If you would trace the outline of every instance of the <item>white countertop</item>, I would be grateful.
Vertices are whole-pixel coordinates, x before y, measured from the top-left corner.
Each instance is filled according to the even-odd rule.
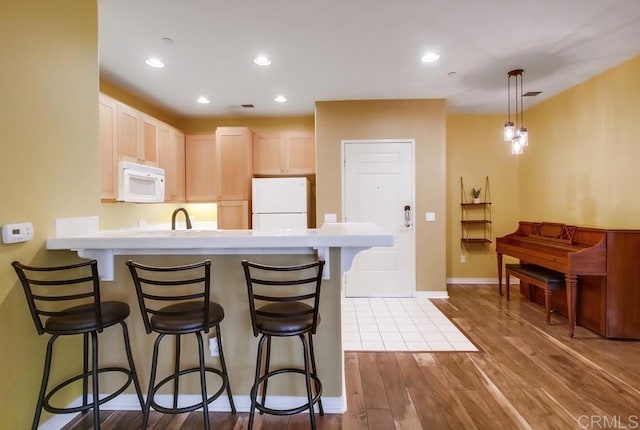
[[[393,246],[394,237],[373,224],[367,223],[328,223],[317,229],[309,229],[297,231],[286,230],[272,231],[195,229],[186,230],[142,229],[104,230],[96,232],[47,239],[46,245],[47,249],[116,249],[120,248],[133,249],[176,249],[189,248],[193,249],[230,248],[245,248],[336,247],[350,247]]]
[[[356,253],[372,247],[385,247],[394,245],[394,236],[371,223],[325,223],[321,228],[295,231],[286,230],[272,231],[193,229],[189,230],[141,229],[106,230],[77,234],[66,233],[46,240],[46,248],[52,250],[76,250],[81,257],[98,259],[101,276],[106,280],[113,279],[113,255],[223,254],[285,254],[318,252],[320,258],[328,259],[329,248],[342,248],[341,272],[348,270]]]

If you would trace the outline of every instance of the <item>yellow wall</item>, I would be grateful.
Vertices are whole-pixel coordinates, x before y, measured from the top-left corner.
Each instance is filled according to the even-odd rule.
[[[502,140],[502,129],[505,116],[493,115],[447,115],[447,136],[447,278],[495,278],[497,274],[495,247],[495,238],[514,231],[517,227],[519,194],[518,187],[518,172],[519,158],[511,154],[509,145]],[[491,202],[491,244],[486,245],[480,244],[460,244],[461,234],[461,191],[460,178],[463,178],[467,202],[470,202],[472,188],[482,187],[481,196],[483,201],[486,192],[485,179],[489,176],[489,193],[486,198]],[[482,218],[482,207],[466,209],[473,212],[473,218]],[[466,263],[461,263],[461,254],[466,258]]]
[[[35,240],[22,244],[0,245],[0,383],[0,420],[8,428],[22,429],[30,427],[40,380],[46,337],[38,337],[29,316],[23,295],[10,264],[14,259],[33,264],[54,264],[78,259],[69,252],[46,252],[44,240],[53,233],[53,220],[58,217],[93,215],[98,214],[99,202],[98,144],[97,135],[98,66],[97,41],[97,6],[95,1],[69,0],[62,3],[33,0],[5,3],[0,14],[0,62],[2,66],[0,118],[1,139],[0,148],[0,224],[29,221],[34,224]],[[75,363],[76,349],[63,347],[57,350],[59,363]],[[53,381],[77,368],[72,365],[58,366],[54,368]]]
[[[640,157],[640,146],[638,136],[638,125],[640,117],[640,57],[636,57],[588,81],[570,89],[526,111],[525,119],[529,132],[530,144],[522,155],[519,175],[520,213],[530,221],[546,220],[582,225],[639,228],[640,201],[637,197],[637,186],[640,179],[637,174]]]
[[[416,290],[421,291],[444,291],[446,287],[445,255],[446,245],[446,217],[445,132],[445,100],[423,100],[386,100],[316,102],[316,164],[317,168],[316,213],[318,226],[322,224],[325,213],[336,213],[341,220],[342,187],[341,182],[341,140],[346,139],[415,139],[416,251]],[[424,222],[424,215],[426,211],[436,212],[437,222]]]

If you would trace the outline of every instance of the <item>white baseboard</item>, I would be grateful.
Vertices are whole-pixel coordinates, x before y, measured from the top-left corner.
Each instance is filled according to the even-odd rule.
[[[416,291],[416,296],[414,297],[421,299],[448,299],[449,297],[448,292],[446,291]]]
[[[134,394],[123,394],[108,402],[101,406],[101,410],[141,410],[137,396]],[[298,396],[267,396],[267,406],[272,408],[281,409],[285,409],[294,408],[307,402],[306,397]],[[323,408],[325,413],[334,414],[342,414],[347,410],[346,405],[346,396],[339,397],[322,397]],[[59,415],[54,415],[48,420],[39,426],[39,430],[58,430],[71,421],[77,414],[63,414]],[[210,412],[230,412],[230,406],[227,398],[224,394],[209,405]],[[233,396],[237,412],[249,412],[250,404],[250,399],[248,395]],[[178,405],[183,406],[193,404],[200,401],[200,396],[195,394],[180,395]],[[170,405],[172,401],[172,395],[158,395],[155,400],[162,405]],[[68,406],[81,405],[81,398],[79,397]]]
[[[447,278],[447,284],[498,284],[498,278]]]

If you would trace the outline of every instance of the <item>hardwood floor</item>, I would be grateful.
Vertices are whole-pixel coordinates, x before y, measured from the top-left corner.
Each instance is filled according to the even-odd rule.
[[[452,285],[449,289],[450,299],[433,301],[470,339],[481,351],[470,353],[423,353],[361,352],[345,354],[348,413],[318,417],[318,428],[323,430],[344,429],[352,430],[433,429],[587,429],[640,428],[640,342],[606,340],[579,326],[574,339],[568,336],[567,320],[554,314],[551,326],[546,326],[543,307],[513,293],[511,303],[498,296],[496,285]],[[201,413],[195,412],[187,415],[170,416],[153,413],[149,429],[160,430],[202,429]],[[290,417],[259,416],[254,429],[308,429],[308,414]],[[103,429],[137,429],[140,424],[140,412],[103,411]],[[247,414],[211,413],[212,429],[246,429]],[[65,430],[91,429],[90,415],[66,425]]]

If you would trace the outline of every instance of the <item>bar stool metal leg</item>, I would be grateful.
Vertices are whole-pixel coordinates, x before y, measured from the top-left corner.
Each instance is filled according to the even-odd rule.
[[[157,370],[157,362],[158,358],[159,346],[160,341],[164,338],[165,334],[159,334],[154,342],[154,346],[152,356],[151,371],[149,383],[149,387],[147,393],[147,397],[143,411],[143,416],[142,429],[145,430],[147,427],[151,405],[155,394],[154,389],[155,382]]]
[[[202,335],[199,331],[195,333],[197,339],[199,356],[199,362],[200,370],[199,368],[201,388],[202,404],[204,422],[204,426],[205,430],[209,430],[210,428],[208,408],[206,384],[206,371],[204,359],[204,351]]]
[[[264,369],[261,375],[265,375],[269,373],[270,366],[271,346],[272,337],[268,335],[266,346],[266,355]],[[262,406],[265,406],[267,390],[268,379],[265,379],[263,383],[262,390],[262,398],[261,402]],[[260,411],[261,416],[265,412]]]
[[[98,362],[98,345],[97,332],[93,331],[91,332],[92,354],[92,367],[91,371],[93,384],[92,385],[93,394],[92,392],[93,402],[93,414],[94,428],[97,429],[100,427],[99,402],[99,395]]]
[[[258,349],[254,382],[250,392],[250,399],[251,401],[249,418],[248,425],[248,430],[252,430],[253,428],[254,417],[257,400],[258,385],[260,380],[261,376],[262,353],[264,344],[268,337],[267,335],[262,335],[259,341],[258,345]]]
[[[313,398],[311,386],[311,380],[310,371],[309,367],[310,359],[309,349],[307,344],[307,340],[303,334],[299,335],[302,342],[303,347],[304,365],[304,370],[308,402],[311,427],[312,430],[316,430],[315,416],[314,411],[313,402]]]
[[[89,362],[89,333],[83,333],[83,375],[84,375],[82,379],[83,383],[83,390],[82,405],[84,406],[88,405],[88,394]],[[89,411],[86,410],[81,413],[85,414]]]
[[[181,338],[181,334],[175,334],[175,344],[174,367],[174,380],[173,403],[173,408],[177,410],[178,403],[179,387],[180,365]]]
[[[313,342],[313,335],[310,333],[308,333],[309,346],[310,352],[311,362],[313,375],[318,378],[317,368],[316,366],[314,349]],[[321,397],[318,400],[319,415],[324,416],[324,412]],[[319,389],[314,379],[314,385],[317,393]]]
[[[227,369],[226,364],[224,357],[222,342],[222,333],[219,324],[215,326],[217,336],[216,336],[218,347],[220,361],[223,374],[223,382],[226,386],[226,390],[232,413],[235,414],[236,410],[231,391],[229,381]]]
[[[134,385],[136,392],[141,408],[145,407],[144,406],[144,399],[142,395],[142,391],[140,383],[137,374],[130,345],[130,340],[127,326],[124,322],[120,322],[123,331],[123,335],[125,346],[125,350],[132,375]]]
[[[45,398],[47,385],[50,373],[50,367],[52,356],[53,348],[53,344],[57,337],[57,335],[50,338],[47,344],[45,360],[42,379],[41,386],[36,407],[34,418],[32,425],[32,430],[37,430]]]

